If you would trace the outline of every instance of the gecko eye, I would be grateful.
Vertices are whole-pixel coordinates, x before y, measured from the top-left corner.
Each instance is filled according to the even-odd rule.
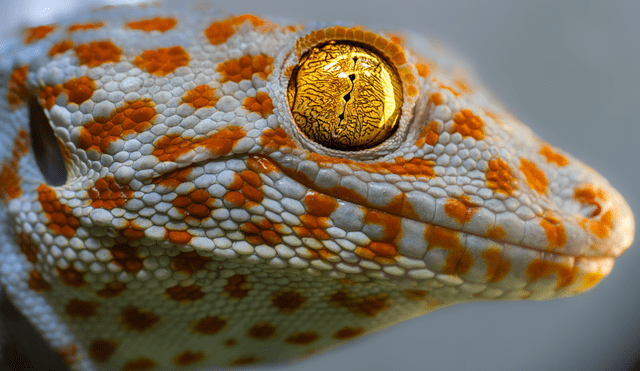
[[[382,55],[367,46],[353,42],[331,41],[311,48],[301,57],[300,62],[294,70],[288,86],[287,96],[293,117],[297,125],[305,136],[323,146],[337,150],[352,151],[370,148],[380,144],[392,135],[397,128],[402,109],[403,93],[401,80],[392,64]]]

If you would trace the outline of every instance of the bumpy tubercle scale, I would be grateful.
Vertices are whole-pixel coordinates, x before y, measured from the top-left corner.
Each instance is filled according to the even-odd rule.
[[[454,57],[425,39],[409,33],[369,30],[361,26],[279,24],[255,15],[230,16],[210,11],[149,7],[97,10],[68,21],[26,29],[22,41],[29,54],[16,45],[0,53],[0,166],[0,282],[17,308],[41,331],[42,335],[73,370],[170,370],[278,362],[307,356],[413,317],[456,303],[477,300],[548,299],[573,295],[593,287],[612,270],[614,260],[633,242],[634,220],[626,201],[599,174],[569,155],[543,142],[498,104]],[[328,145],[296,124],[297,99],[291,99],[290,80],[310,60],[306,53],[313,49],[323,54],[346,53],[378,61],[391,77],[384,94],[371,101],[395,107],[379,115],[382,132]],[[30,137],[29,106],[34,99],[40,103],[57,137],[68,172],[66,183],[55,187],[39,172]],[[349,116],[357,120],[372,119],[361,101]],[[319,100],[317,114],[335,115],[336,108]],[[356,96],[339,93],[338,103],[355,103]],[[297,80],[298,95],[308,87],[307,77]]]

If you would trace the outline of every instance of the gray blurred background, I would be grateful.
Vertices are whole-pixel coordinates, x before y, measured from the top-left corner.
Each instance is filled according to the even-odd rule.
[[[437,1],[350,1],[322,0],[307,2],[290,0],[277,2],[233,0],[229,3],[213,1],[213,5],[229,12],[270,14],[304,20],[336,20],[410,29],[443,42],[463,55],[490,89],[512,112],[544,139],[571,153],[603,174],[625,197],[634,211],[636,218],[640,220],[640,71],[640,29],[637,19],[640,14],[640,3],[607,0],[577,1],[540,0],[525,3],[507,0],[474,2],[457,0]],[[591,291],[578,297],[547,302],[489,302],[458,305],[404,323],[306,361],[266,370],[519,370],[627,370],[640,352],[640,247],[637,242],[616,264],[612,274]],[[118,1],[92,1],[0,0],[0,38],[5,38],[10,29],[23,25],[35,25],[81,11],[93,5],[113,4]]]

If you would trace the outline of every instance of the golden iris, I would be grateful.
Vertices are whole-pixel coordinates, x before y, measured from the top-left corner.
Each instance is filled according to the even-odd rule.
[[[300,130],[310,139],[328,148],[347,151],[361,150],[376,146],[391,136],[396,129],[401,112],[403,97],[401,81],[395,69],[386,58],[368,47],[356,43],[332,41],[312,48],[305,53],[293,73],[288,86],[288,99],[293,117]]]

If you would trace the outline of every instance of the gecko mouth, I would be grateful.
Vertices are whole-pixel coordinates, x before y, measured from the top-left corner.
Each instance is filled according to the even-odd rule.
[[[392,210],[374,205],[366,199],[353,192],[340,187],[325,188],[317,185],[305,174],[290,169],[267,157],[271,163],[288,176],[306,187],[317,192],[342,201],[348,202],[400,219],[406,219],[421,223],[433,228],[440,228],[455,233],[463,233],[468,236],[499,244],[506,244],[526,250],[542,253],[551,256],[560,256],[580,258],[616,258],[627,248],[617,249],[609,246],[619,241],[603,241],[600,246],[588,246],[583,242],[582,246],[575,246],[571,244],[576,239],[573,235],[580,232],[582,228],[576,225],[568,225],[561,227],[544,225],[549,229],[540,228],[540,234],[554,241],[555,245],[549,248],[543,245],[544,241],[534,241],[537,245],[524,243],[504,237],[493,236],[489,233],[476,233],[468,228],[463,223],[458,229],[444,224],[429,222],[403,212],[401,206],[396,207]],[[551,230],[552,226],[558,230]]]

